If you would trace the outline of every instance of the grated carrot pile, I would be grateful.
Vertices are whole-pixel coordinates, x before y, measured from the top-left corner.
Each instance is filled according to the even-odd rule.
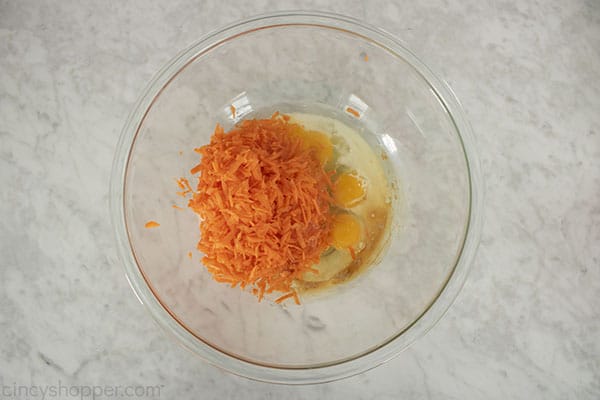
[[[289,122],[289,117],[275,114],[269,119],[245,120],[227,133],[218,124],[208,145],[194,150],[201,155],[201,162],[191,170],[192,174],[199,173],[197,188],[188,204],[201,218],[200,228],[201,238],[197,247],[205,254],[203,262],[215,280],[244,288],[249,286],[260,301],[266,293],[282,292],[279,302],[291,297],[298,303],[298,296],[292,286],[293,281],[309,270],[317,271],[311,266],[318,263],[321,253],[328,247],[332,221],[330,210],[332,203],[330,178],[318,156],[317,149],[305,147],[297,133],[301,126]],[[185,182],[181,182],[182,189],[187,190]]]

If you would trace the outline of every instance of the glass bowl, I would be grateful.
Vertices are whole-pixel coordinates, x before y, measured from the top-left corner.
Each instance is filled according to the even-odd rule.
[[[182,344],[208,362],[236,374],[263,381],[295,384],[331,381],[365,371],[399,354],[438,321],[457,295],[464,282],[478,242],[481,206],[479,169],[468,124],[454,95],[438,78],[391,34],[344,16],[311,12],[284,12],[250,18],[206,36],[170,61],[148,85],[127,121],[118,144],[111,178],[111,211],[120,254],[131,287],[156,321]],[[198,219],[191,211],[172,208],[174,204],[185,207],[185,200],[176,196],[176,178],[189,175],[189,169],[200,160],[193,149],[207,143],[217,122],[229,128],[242,118],[253,118],[260,110],[277,109],[281,112],[315,109],[338,116],[355,128],[382,156],[396,186],[389,244],[374,265],[354,279],[322,293],[303,298],[301,304],[258,301],[251,294],[213,281],[194,247],[199,239]],[[160,227],[151,230],[143,227],[148,220],[159,221]],[[350,106],[359,118],[346,112]],[[231,104],[237,109],[235,118],[231,112]]]

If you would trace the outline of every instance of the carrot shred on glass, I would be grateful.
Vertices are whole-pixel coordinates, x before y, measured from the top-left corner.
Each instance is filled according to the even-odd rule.
[[[350,253],[352,260],[356,260],[356,255],[355,251],[353,247],[348,247],[348,249]]]
[[[276,299],[275,302],[276,303],[278,304],[283,302],[284,301],[289,298],[294,297],[295,293],[296,292],[291,292],[289,293],[284,295]]]
[[[360,118],[360,113],[358,111],[351,107],[347,107],[345,111],[357,118]]]

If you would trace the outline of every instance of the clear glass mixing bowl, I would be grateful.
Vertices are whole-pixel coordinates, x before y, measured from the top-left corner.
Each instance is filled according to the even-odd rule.
[[[481,206],[481,182],[470,130],[456,97],[437,77],[392,35],[341,15],[306,12],[287,12],[254,17],[212,33],[175,57],[149,84],[126,123],[117,148],[111,182],[111,210],[120,254],[131,286],[157,322],[185,346],[210,363],[237,374],[259,380],[294,384],[330,381],[367,370],[395,356],[431,328],[447,310],[464,283],[478,241]],[[175,178],[188,175],[189,168],[199,161],[192,149],[207,143],[217,121],[227,128],[234,124],[229,105],[236,106],[237,118],[252,117],[257,109],[317,107],[342,112],[349,106],[361,112],[360,119],[348,117],[347,123],[353,125],[367,141],[387,153],[386,165],[395,176],[397,187],[390,244],[378,263],[355,279],[323,294],[305,297],[301,305],[259,302],[250,294],[213,281],[195,251],[192,260],[187,255],[199,241],[198,220],[192,212],[173,209],[172,204],[186,204],[176,196]],[[147,220],[158,220],[160,228],[144,229]]]

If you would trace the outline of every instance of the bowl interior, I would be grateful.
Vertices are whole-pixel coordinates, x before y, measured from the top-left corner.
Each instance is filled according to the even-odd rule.
[[[197,339],[197,346],[209,346],[237,359],[278,368],[309,368],[335,364],[364,355],[402,335],[433,303],[453,272],[467,232],[470,202],[468,165],[458,132],[449,113],[421,72],[404,58],[372,39],[337,26],[305,24],[278,24],[249,30],[219,41],[190,58],[157,93],[137,129],[127,163],[124,188],[124,209],[128,238],[140,273],[129,279],[142,279],[169,314]],[[235,122],[228,107],[232,104],[237,108],[237,119],[251,117],[269,108],[287,112],[298,110],[344,111],[348,105],[362,112],[361,120],[348,116],[344,123],[354,126],[372,146],[387,153],[386,167],[394,177],[397,190],[393,205],[393,221],[389,246],[377,263],[353,280],[322,293],[302,298],[302,305],[257,302],[255,296],[213,281],[200,262],[201,255],[194,249],[199,238],[198,219],[191,211],[172,208],[174,204],[185,208],[186,201],[176,195],[176,178],[187,176],[199,159],[193,149],[207,143],[217,122],[229,129]],[[149,219],[162,224],[156,229],[143,228]]]

